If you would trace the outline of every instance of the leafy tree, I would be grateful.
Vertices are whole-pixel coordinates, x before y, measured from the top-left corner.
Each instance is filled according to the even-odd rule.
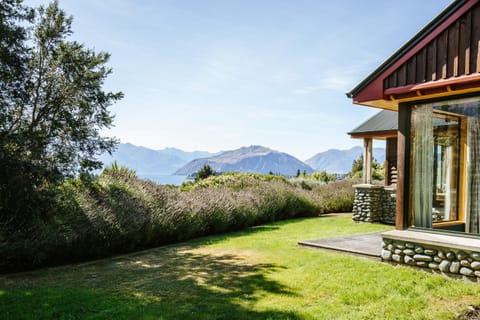
[[[28,51],[26,46],[27,32],[25,27],[33,18],[33,13],[16,0],[2,0],[0,4],[0,178],[0,218],[2,223],[8,224],[12,218],[8,216],[12,211],[17,214],[21,211],[15,208],[15,204],[22,202],[27,206],[35,196],[30,187],[35,181],[35,177],[31,174],[26,174],[29,168],[21,162],[14,158],[7,149],[9,142],[14,136],[8,140],[6,130],[12,120],[11,111],[21,98],[24,85],[23,79],[27,76]]]
[[[350,173],[349,174],[350,177],[352,178],[361,177],[363,173],[363,155],[359,155],[361,156],[356,160],[353,161]]]
[[[212,169],[210,165],[205,164],[201,169],[199,169],[195,178],[195,182],[205,179],[211,176],[215,176],[216,174],[216,172]]]
[[[384,180],[385,178],[385,171],[384,166],[385,165],[381,164],[375,160],[374,160],[372,165],[373,167],[372,178],[375,180]]]
[[[328,182],[332,182],[336,181],[336,177],[334,174],[330,174],[325,171],[327,170],[323,170],[323,171],[313,173],[312,175],[311,173],[311,178],[317,180],[328,183]]]
[[[116,144],[114,139],[100,136],[100,130],[112,126],[113,117],[107,108],[123,97],[122,93],[105,92],[102,87],[105,80],[112,70],[106,66],[110,54],[103,52],[97,53],[74,41],[70,41],[72,18],[59,8],[58,3],[54,1],[46,7],[39,7],[32,16],[31,10],[23,7],[14,0],[5,0],[0,3],[1,37],[0,89],[0,177],[0,212],[10,216],[29,215],[38,210],[37,201],[42,199],[45,194],[65,178],[79,172],[89,172],[102,164],[95,160],[97,155],[106,151],[111,152]],[[32,24],[31,30],[27,33],[28,21]],[[9,49],[5,49],[4,44],[13,44]],[[5,29],[9,38],[3,39]]]
[[[27,74],[26,70],[27,52],[25,42],[27,38],[27,31],[22,23],[27,23],[32,21],[33,17],[33,11],[21,5],[21,2],[14,0],[3,0],[0,3],[0,90],[0,124],[5,123],[8,109],[11,108],[13,103],[19,99],[20,94],[22,87],[22,80]]]
[[[297,169],[296,177],[298,177],[296,178],[300,177],[301,173],[300,169]]]
[[[361,178],[363,175],[363,155],[360,155],[359,159],[353,161],[351,170],[349,174],[350,178]],[[384,178],[384,166],[378,162],[374,159],[372,165],[372,179],[375,180],[383,180]]]

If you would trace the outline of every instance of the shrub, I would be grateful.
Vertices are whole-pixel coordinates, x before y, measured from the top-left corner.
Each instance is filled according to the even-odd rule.
[[[58,188],[51,206],[54,210],[48,218],[39,218],[19,229],[9,225],[0,225],[0,271],[15,271],[34,268],[44,265],[58,264],[95,258],[181,241],[200,236],[242,229],[247,227],[277,220],[316,215],[323,213],[351,210],[353,199],[352,181],[342,181],[328,184],[314,183],[305,188],[282,177],[267,175],[234,173],[210,177],[189,186],[189,190],[158,185],[152,182],[139,179],[129,170],[112,166],[91,183],[85,183],[78,179],[68,181]]]

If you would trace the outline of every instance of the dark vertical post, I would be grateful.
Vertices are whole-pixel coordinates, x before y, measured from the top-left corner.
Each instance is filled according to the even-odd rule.
[[[390,138],[386,138],[386,153],[384,165],[384,175],[385,179],[384,180],[384,185],[386,186],[390,184],[390,164],[391,166],[390,159],[391,155],[390,148]]]
[[[396,229],[402,230],[407,228],[409,224],[408,220],[409,212],[409,192],[410,150],[410,134],[411,112],[411,107],[408,105],[400,103],[398,110],[398,133],[397,156],[397,180],[396,203]]]

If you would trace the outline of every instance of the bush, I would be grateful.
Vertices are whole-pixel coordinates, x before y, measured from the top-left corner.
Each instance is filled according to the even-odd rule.
[[[273,221],[298,217],[314,216],[323,213],[351,210],[353,201],[352,181],[343,181],[326,184],[315,183],[305,188],[282,177],[267,175],[233,173],[209,177],[186,188],[163,186],[137,178],[133,171],[112,166],[93,181],[86,183],[78,179],[68,181],[58,188],[51,206],[54,210],[49,217],[39,218],[19,229],[9,225],[0,225],[0,271],[17,271],[42,266],[96,258],[190,239],[195,237],[236,230]]]

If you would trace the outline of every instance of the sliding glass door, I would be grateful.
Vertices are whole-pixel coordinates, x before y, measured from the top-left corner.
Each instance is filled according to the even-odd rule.
[[[480,234],[479,206],[480,198],[479,192],[480,188],[480,145],[480,99],[475,97],[466,99],[416,105],[412,107],[411,127],[410,182],[410,225],[416,227],[452,230]]]
[[[436,112],[433,112],[433,168],[432,173],[433,177],[432,200],[432,222],[456,221],[458,217],[458,200],[460,159],[460,117]]]

